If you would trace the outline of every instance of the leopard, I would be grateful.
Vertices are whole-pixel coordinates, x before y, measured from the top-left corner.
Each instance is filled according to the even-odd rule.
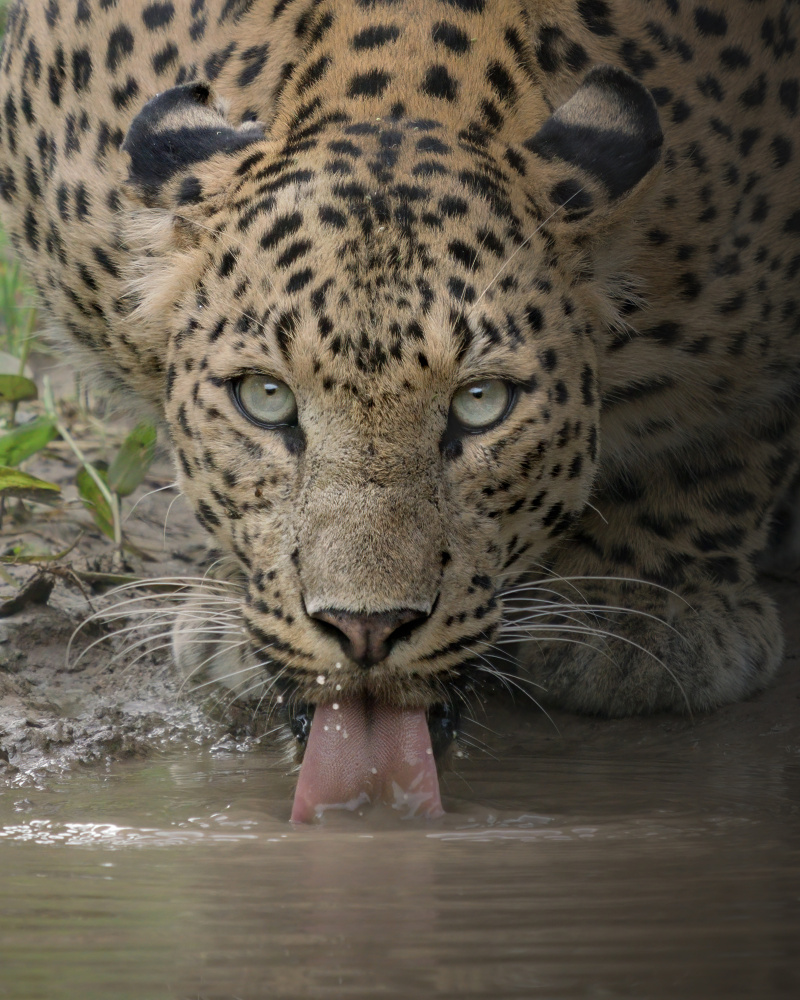
[[[17,0],[10,13],[0,68],[0,215],[54,331],[110,391],[138,402],[166,428],[181,491],[233,569],[175,622],[174,654],[180,668],[283,711],[303,757],[295,818],[306,819],[312,804],[371,793],[369,774],[423,783],[430,815],[438,811],[435,764],[458,733],[458,713],[498,680],[564,710],[609,717],[662,712],[701,713],[747,697],[769,685],[783,658],[782,624],[756,570],[800,465],[800,136],[800,11],[795,0],[184,0]],[[417,754],[425,765],[413,779],[402,770]]]

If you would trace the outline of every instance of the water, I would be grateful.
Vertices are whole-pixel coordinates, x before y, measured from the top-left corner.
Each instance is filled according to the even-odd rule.
[[[733,707],[707,720],[602,722],[558,717],[559,735],[541,717],[501,716],[498,737],[478,729],[493,755],[474,753],[442,786],[448,815],[436,823],[404,823],[385,813],[363,817],[328,814],[322,828],[292,828],[288,823],[293,782],[277,759],[258,748],[246,751],[179,747],[147,760],[119,762],[78,771],[43,788],[8,788],[0,794],[0,997],[14,1000],[242,1000],[313,997],[576,998],[772,998],[800,996],[800,753],[794,689],[785,687],[758,703]]]

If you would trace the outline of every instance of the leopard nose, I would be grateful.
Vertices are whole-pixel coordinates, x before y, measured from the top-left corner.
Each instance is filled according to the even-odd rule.
[[[401,608],[378,613],[364,614],[335,609],[323,609],[311,614],[312,618],[322,622],[336,630],[337,636],[347,655],[366,669],[384,660],[397,640],[406,636],[428,618],[428,614],[417,609]]]

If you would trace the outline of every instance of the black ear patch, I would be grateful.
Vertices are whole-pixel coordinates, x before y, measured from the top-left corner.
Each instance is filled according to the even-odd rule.
[[[546,160],[561,160],[576,167],[601,183],[612,199],[619,198],[638,184],[660,161],[663,136],[655,103],[648,90],[632,76],[620,69],[609,66],[599,66],[589,72],[577,92],[549,118],[536,134],[523,144],[527,149]]]
[[[121,147],[130,157],[129,180],[148,203],[155,203],[162,187],[176,175],[192,165],[209,159],[219,153],[231,155],[264,138],[263,127],[249,122],[239,128],[232,127],[215,105],[211,89],[205,83],[192,83],[169,89],[148,101],[133,121]]]

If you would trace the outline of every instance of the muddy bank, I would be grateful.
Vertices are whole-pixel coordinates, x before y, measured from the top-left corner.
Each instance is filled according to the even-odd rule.
[[[79,500],[74,486],[75,458],[60,442],[54,442],[46,454],[25,466],[30,472],[61,485],[65,501],[56,509],[7,509],[2,534],[3,555],[21,554],[34,562],[2,566],[9,579],[0,581],[0,779],[20,784],[40,781],[75,764],[142,753],[175,740],[213,741],[224,729],[182,693],[181,682],[172,669],[165,637],[141,648],[135,645],[142,633],[112,634],[136,621],[116,620],[112,627],[86,620],[122,599],[102,582],[106,575],[145,579],[161,576],[175,580],[195,574],[213,559],[206,537],[172,484],[172,466],[165,458],[155,464],[141,487],[126,505],[125,538],[129,544],[121,560],[115,557],[112,544],[100,533]],[[74,545],[65,557],[55,560],[34,558],[64,551]],[[29,586],[38,578],[40,585],[32,595]]]

